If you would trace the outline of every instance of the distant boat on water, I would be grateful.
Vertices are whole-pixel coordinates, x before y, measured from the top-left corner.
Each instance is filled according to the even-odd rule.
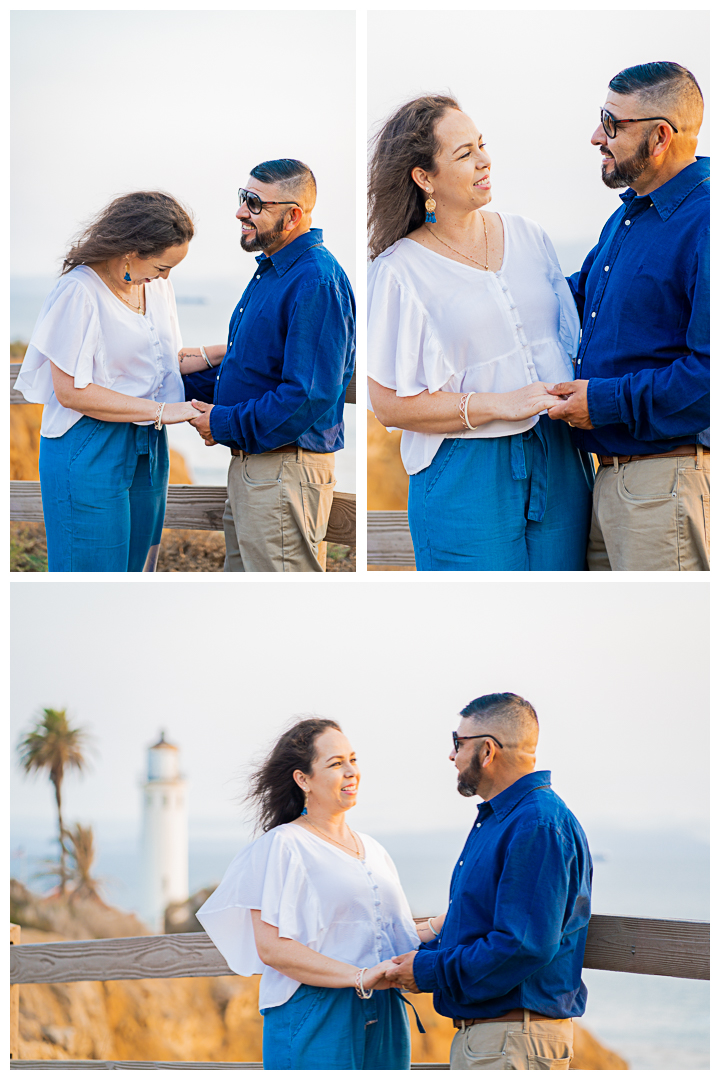
[[[197,296],[188,296],[176,295],[176,303],[179,304],[206,305],[208,302],[205,297]]]

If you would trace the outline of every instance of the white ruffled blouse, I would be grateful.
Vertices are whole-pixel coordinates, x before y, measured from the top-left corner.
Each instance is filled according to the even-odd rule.
[[[180,402],[185,396],[178,361],[178,352],[182,345],[173,288],[169,279],[158,278],[145,285],[146,312],[144,316],[134,312],[118,298],[100,276],[87,266],[79,266],[60,278],[46,299],[34,329],[16,384],[27,400],[44,404],[41,434],[50,438],[62,436],[81,418],[82,413],[61,406],[54,393],[50,361],[73,378],[75,387],[83,388],[92,383],[130,396],[162,402]]]
[[[335,847],[300,826],[288,823],[270,830],[243,849],[232,862],[221,883],[196,914],[198,919],[234,972],[242,975],[261,974],[259,1008],[279,1006],[290,999],[300,983],[263,964],[256,950],[250,910],[259,910],[263,921],[278,928],[280,937],[292,939],[326,956],[360,967],[368,967],[418,947],[419,938],[392,859],[378,842],[360,833],[366,856],[361,861]]]
[[[505,393],[541,380],[551,383],[573,379],[572,359],[576,356],[580,330],[576,307],[549,238],[537,223],[519,216],[502,213],[505,257],[498,272],[486,271],[451,260],[405,237],[380,254],[370,265],[368,283],[368,376],[402,397],[441,390],[458,393],[470,391]],[[519,421],[494,420],[474,430],[447,435],[402,431],[401,457],[409,475],[429,466],[444,438],[484,438],[510,435],[530,429],[537,421],[537,417]]]

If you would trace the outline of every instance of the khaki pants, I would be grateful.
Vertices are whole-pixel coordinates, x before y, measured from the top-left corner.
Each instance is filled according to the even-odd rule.
[[[525,1020],[477,1024],[458,1031],[451,1046],[450,1070],[505,1070],[568,1069],[572,1058],[573,1036],[572,1020],[529,1020],[529,1012],[525,1010]]]
[[[335,483],[333,454],[316,453],[299,449],[289,451],[232,457],[228,475],[228,494],[223,521],[226,545],[225,572],[324,572],[324,565],[318,557],[318,546],[326,534]]]
[[[699,446],[697,456],[659,458],[616,465],[600,466],[595,480],[592,518],[587,557],[589,571],[709,571],[710,525],[710,455]]]

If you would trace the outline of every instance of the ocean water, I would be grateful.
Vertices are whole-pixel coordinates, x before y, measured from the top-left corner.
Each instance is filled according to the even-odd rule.
[[[240,277],[236,280],[203,280],[187,279],[179,274],[173,276],[182,338],[186,345],[226,342],[229,320],[246,282]],[[202,485],[216,485],[225,483],[230,455],[229,449],[222,446],[206,447],[195,431],[187,423],[168,427],[170,445],[183,456],[193,482]],[[57,279],[49,277],[11,278],[10,303],[10,340],[28,342],[44,300]],[[345,409],[345,449],[336,455],[337,490],[348,493],[356,492],[356,406],[350,405]]]
[[[585,969],[583,976],[589,992],[585,1024],[601,1041],[627,1059],[633,1069],[709,1069],[709,986],[707,982]],[[709,916],[709,848],[706,840],[692,833],[624,830],[600,824],[587,829],[595,866],[592,909],[599,913],[650,917],[707,920]],[[413,912],[417,916],[444,912],[450,875],[465,838],[463,831],[428,834],[376,834],[394,859]],[[107,901],[125,910],[139,910],[141,896],[139,838],[131,825],[99,823],[95,828],[98,850],[97,875],[104,880]],[[217,883],[237,851],[249,840],[246,834],[223,823],[193,823],[190,836],[190,892]],[[52,854],[51,832],[27,822],[18,822],[12,832],[11,874],[38,888],[31,879],[39,860]]]

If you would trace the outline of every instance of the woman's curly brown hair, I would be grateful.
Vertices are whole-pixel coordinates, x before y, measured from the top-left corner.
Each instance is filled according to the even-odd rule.
[[[341,731],[340,725],[329,719],[312,718],[299,721],[280,736],[267,758],[251,775],[247,801],[255,807],[257,823],[264,833],[279,825],[293,821],[301,814],[304,806],[304,795],[293,777],[293,772],[299,770],[309,776],[316,756],[315,745],[317,737],[329,728]]]
[[[384,124],[372,141],[368,190],[368,229],[370,258],[374,259],[391,245],[421,225],[425,218],[425,195],[411,177],[411,170],[417,166],[431,173],[435,167],[435,158],[439,148],[436,136],[437,123],[448,109],[461,109],[455,97],[443,95],[423,95],[401,106]]]
[[[117,197],[98,214],[75,240],[64,259],[61,276],[80,265],[91,264],[135,252],[141,259],[157,256],[167,249],[188,242],[195,235],[191,213],[169,194],[158,191],[139,191]]]

